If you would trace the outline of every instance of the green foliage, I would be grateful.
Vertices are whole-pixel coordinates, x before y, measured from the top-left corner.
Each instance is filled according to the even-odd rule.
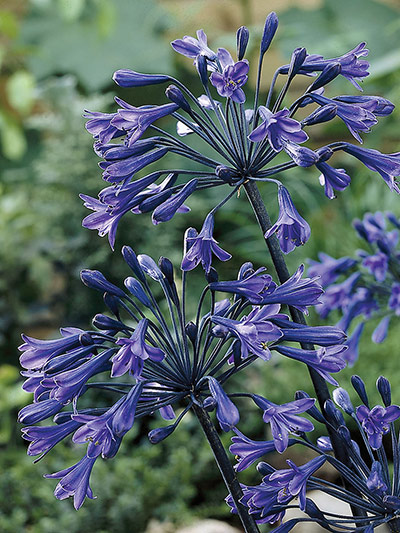
[[[153,73],[160,71],[171,72],[170,52],[160,34],[170,23],[170,19],[161,7],[152,0],[143,1],[139,0],[118,0],[111,2],[104,0],[57,1],[35,2],[32,10],[21,29],[21,42],[32,49],[27,62],[35,77],[40,79],[62,72],[74,73],[86,90],[92,91],[110,85],[111,74],[117,69],[130,67],[135,70]],[[134,51],[129,43],[134,35]]]

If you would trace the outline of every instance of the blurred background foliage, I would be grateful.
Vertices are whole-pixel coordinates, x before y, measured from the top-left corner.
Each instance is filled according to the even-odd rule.
[[[371,74],[363,84],[366,94],[378,94],[400,103],[400,14],[398,0],[272,0],[267,3],[254,0],[145,0],[13,0],[0,0],[0,410],[0,530],[5,532],[26,531],[37,533],[58,531],[131,531],[144,532],[150,519],[180,524],[199,516],[231,519],[222,500],[225,494],[195,421],[188,416],[175,435],[155,448],[146,441],[146,434],[158,421],[136,426],[115,460],[99,464],[93,475],[93,487],[100,500],[88,503],[76,514],[70,501],[56,502],[52,494],[53,484],[40,476],[74,463],[83,453],[74,446],[60,446],[34,467],[14,421],[18,409],[31,400],[20,388],[17,349],[20,331],[39,337],[53,337],[61,325],[88,327],[92,315],[103,310],[101,296],[82,287],[78,276],[81,268],[97,268],[117,283],[128,273],[118,251],[125,242],[136,250],[156,257],[163,252],[178,265],[181,258],[182,233],[189,225],[199,228],[211,204],[222,191],[195,195],[190,201],[192,213],[177,216],[167,225],[152,226],[149,217],[132,215],[121,222],[114,254],[96,233],[81,228],[81,220],[87,213],[77,195],[81,192],[95,196],[102,186],[91,137],[84,131],[83,109],[112,111],[114,93],[137,105],[166,101],[160,86],[122,92],[111,83],[112,72],[121,67],[151,73],[168,72],[184,80],[198,94],[202,93],[190,60],[173,53],[168,41],[204,28],[214,49],[223,46],[234,49],[236,28],[245,23],[252,30],[248,58],[255,61],[266,10],[277,10],[281,28],[264,64],[263,77],[265,87],[276,67],[287,62],[293,48],[306,45],[308,52],[337,57],[365,39],[370,47]],[[336,257],[350,254],[362,244],[350,227],[351,221],[368,211],[391,210],[400,216],[399,199],[392,195],[378,175],[373,175],[348,156],[336,154],[336,166],[344,166],[352,177],[352,186],[332,202],[325,198],[315,171],[299,169],[289,173],[287,183],[298,208],[313,228],[311,241],[287,257],[291,271],[308,257],[315,258],[320,250]],[[266,265],[271,269],[263,243],[244,195],[229,204],[217,215],[216,234],[222,246],[233,254],[234,260],[218,266],[223,279],[232,278],[243,261],[252,260],[256,266]],[[249,387],[276,402],[288,401],[296,389],[311,390],[306,370],[291,361],[276,360],[248,372]],[[399,383],[398,338],[394,327],[384,345],[372,345],[366,332],[357,365],[342,372],[341,383],[347,384],[351,373],[361,373],[371,390],[377,377],[382,373]],[[388,152],[399,151],[399,110],[365,136],[365,146]],[[316,127],[313,139],[316,147],[337,139],[352,140],[341,121]],[[248,408],[241,427],[251,438],[267,438],[259,416]],[[276,193],[264,185],[261,190],[273,218],[277,215]],[[335,80],[334,94],[355,93],[346,80]],[[197,291],[202,287],[202,273],[196,271],[189,276]],[[256,481],[252,471],[241,479],[249,483]],[[298,81],[293,93],[300,92],[305,82]],[[395,401],[400,402],[400,393],[394,390]]]

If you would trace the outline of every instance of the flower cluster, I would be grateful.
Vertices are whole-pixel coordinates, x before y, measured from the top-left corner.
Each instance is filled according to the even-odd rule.
[[[279,407],[273,406],[264,412],[264,421],[269,422],[275,417],[282,428],[297,426],[296,436],[288,441],[288,445],[302,445],[316,454],[314,458],[299,467],[292,460],[287,460],[289,468],[277,470],[264,461],[257,465],[257,469],[264,477],[258,486],[242,486],[244,494],[242,502],[255,517],[257,522],[274,524],[283,519],[287,508],[294,506],[294,500],[298,499],[298,506],[305,513],[304,517],[284,521],[272,531],[279,533],[288,533],[298,522],[316,522],[329,531],[348,531],[371,533],[378,525],[390,522],[397,524],[397,517],[400,507],[400,462],[398,434],[393,423],[400,418],[400,406],[391,404],[391,390],[389,381],[381,376],[376,383],[384,405],[370,406],[364,383],[358,376],[352,376],[352,385],[363,403],[355,409],[346,390],[339,388],[334,390],[333,397],[340,410],[329,399],[325,405],[324,415],[313,405],[313,401],[302,391],[296,392],[297,400]],[[236,471],[243,471],[266,454],[274,450],[274,441],[253,441],[237,430],[229,451],[237,457]],[[358,509],[354,516],[342,516],[320,509],[306,494],[307,490],[318,490],[345,502]],[[314,428],[311,422],[292,415],[295,411],[300,412],[307,411],[310,416],[323,423],[330,429],[330,433],[340,440],[343,452],[343,461],[331,455],[332,448],[330,436],[319,437],[315,446],[306,434]],[[314,474],[326,462],[330,463],[345,482],[345,486],[335,484]],[[342,411],[353,419],[360,433],[363,450],[352,440]],[[385,450],[383,446],[383,438],[387,433],[391,436],[394,470],[391,475]],[[227,502],[236,513],[232,499],[228,496]]]
[[[361,143],[361,134],[368,132],[380,117],[389,115],[394,107],[390,101],[378,96],[345,95],[329,97],[324,94],[325,87],[337,77],[342,75],[361,91],[360,83],[368,74],[367,50],[363,42],[342,56],[330,59],[306,52],[305,48],[295,48],[289,64],[278,68],[265,95],[260,84],[263,59],[277,30],[278,20],[274,12],[267,17],[261,42],[254,102],[248,105],[245,91],[250,65],[244,57],[249,39],[249,30],[243,26],[237,31],[237,61],[224,47],[213,52],[202,29],[197,32],[197,38],[186,36],[170,43],[176,52],[193,60],[205,93],[196,96],[180,81],[166,74],[143,74],[127,69],[117,70],[113,78],[117,85],[130,88],[169,83],[165,91],[166,104],[136,107],[116,97],[117,109],[114,113],[87,112],[87,130],[93,135],[95,152],[102,158],[100,164],[107,186],[99,194],[97,199],[82,195],[86,207],[94,211],[83,220],[84,227],[97,230],[100,236],[108,235],[110,246],[114,247],[117,227],[121,218],[130,211],[136,214],[152,212],[152,223],[157,224],[168,221],[178,212],[189,211],[184,203],[195,191],[227,185],[235,190],[252,180],[268,182],[278,187],[279,219],[265,235],[266,239],[276,233],[283,251],[287,253],[306,242],[310,235],[310,227],[297,211],[287,189],[274,176],[296,167],[317,167],[316,177],[324,187],[326,196],[331,199],[335,197],[334,191],[343,191],[350,183],[350,177],[343,168],[338,169],[328,163],[336,151],[343,151],[358,159],[369,169],[379,173],[390,188],[400,193],[395,178],[400,175],[400,155],[396,153],[388,155],[345,142],[337,142],[315,149],[305,146],[313,125],[337,118],[342,120],[356,140]],[[143,175],[144,169],[163,159],[169,152],[191,161],[190,171],[186,168],[155,170]],[[312,81],[303,94],[290,104],[283,105],[293,79],[298,75],[311,76]],[[212,156],[207,157],[182,139],[189,134],[197,135],[204,144],[212,148]],[[168,116],[176,121],[177,136],[163,130],[161,120]],[[315,104],[319,107],[302,120],[295,118],[297,111]],[[212,225],[208,216],[200,235],[212,240]],[[288,157],[283,163],[273,165],[273,160],[279,153],[286,153]],[[189,256],[185,264],[187,269],[194,268],[198,262]],[[281,75],[285,80],[279,92],[275,91]],[[220,206],[211,211],[212,217]],[[204,267],[209,268],[210,264],[207,260]],[[226,199],[236,196],[230,193]]]
[[[347,343],[349,347],[345,357],[350,364],[354,363],[358,355],[358,346],[365,322],[379,318],[379,323],[372,334],[372,341],[379,344],[385,340],[391,320],[400,314],[400,252],[398,248],[400,221],[391,213],[366,213],[362,221],[357,219],[352,223],[358,235],[368,244],[368,251],[358,250],[355,258],[345,257],[335,259],[324,253],[319,254],[319,261],[310,260],[309,275],[320,276],[320,280],[326,291],[321,297],[322,304],[316,309],[324,319],[334,310],[338,310],[342,315],[338,326],[347,332],[353,323],[358,322]]]
[[[27,454],[43,456],[70,434],[74,443],[87,444],[85,455],[76,465],[48,476],[60,479],[54,494],[60,499],[73,495],[75,508],[79,508],[87,497],[93,497],[88,481],[94,464],[99,457],[112,458],[117,453],[123,438],[138,418],[158,412],[170,424],[149,432],[150,442],[156,443],[169,436],[194,404],[216,410],[216,416],[223,431],[231,430],[239,421],[239,411],[223,388],[228,379],[257,360],[269,361],[273,352],[305,362],[332,383],[337,384],[331,375],[346,366],[343,358],[345,334],[335,327],[311,327],[295,324],[280,309],[281,305],[291,304],[303,310],[318,303],[322,290],[315,279],[302,278],[303,267],[285,283],[278,286],[262,268],[255,272],[250,262],[243,265],[236,281],[219,281],[216,271],[211,272],[213,280],[206,286],[200,298],[196,318],[190,322],[185,315],[186,274],[183,275],[183,292],[180,299],[175,282],[173,266],[167,258],[161,258],[158,264],[148,255],[136,255],[130,247],[123,247],[123,258],[134,274],[126,278],[122,289],[110,282],[98,271],[84,270],[81,275],[84,284],[103,293],[110,314],[97,314],[93,320],[94,329],[89,331],[73,328],[61,329],[61,338],[54,340],[38,340],[24,335],[20,360],[25,378],[24,390],[34,394],[34,402],[20,410],[19,421],[25,424],[23,435],[30,443]],[[311,423],[298,416],[314,404],[314,399],[299,400],[282,406],[276,406],[261,396],[253,395],[254,402],[264,411],[264,420],[271,424],[276,450],[283,451],[290,443],[288,434],[311,430]],[[102,390],[106,407],[80,408],[80,398],[92,389]],[[319,347],[311,351],[284,345],[288,342],[314,342]],[[151,289],[151,282],[158,283],[166,300],[160,306]],[[217,300],[220,292],[233,294],[231,299]],[[52,417],[55,425],[35,425]],[[174,407],[181,411],[176,418]]]

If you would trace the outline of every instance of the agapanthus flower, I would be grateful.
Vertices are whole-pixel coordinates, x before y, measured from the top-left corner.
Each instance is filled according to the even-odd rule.
[[[274,114],[267,108],[263,106],[259,106],[258,112],[262,119],[262,124],[253,130],[253,132],[249,135],[249,139],[254,142],[259,142],[266,138],[268,139],[270,145],[274,151],[278,152],[283,149],[283,145],[282,140],[288,140],[297,143],[303,143],[308,139],[308,135],[302,130],[301,124],[297,121],[289,117],[289,110],[286,108]]]
[[[190,237],[187,237],[188,250],[183,259],[181,268],[186,271],[191,270],[201,263],[206,273],[210,271],[213,253],[220,261],[226,261],[230,259],[231,255],[220,247],[217,242],[213,237],[214,221],[213,213],[209,213],[206,218],[199,234],[190,234]]]
[[[350,334],[346,344],[349,348],[343,357],[352,365],[358,357],[358,347],[365,322],[376,320],[371,339],[376,343],[381,343],[387,338],[390,324],[394,325],[396,318],[400,313],[400,286],[397,275],[400,270],[398,244],[399,235],[397,218],[391,213],[375,212],[377,213],[366,213],[363,219],[353,221],[353,225],[358,234],[367,243],[367,250],[358,250],[354,258],[346,257],[335,259],[323,253],[318,254],[320,261],[310,261],[309,275],[321,275],[321,283],[326,291],[321,297],[322,305],[315,307],[322,317],[328,317],[332,311],[338,310],[340,314],[339,327]]]
[[[259,485],[251,486],[241,485],[243,496],[241,501],[257,522],[274,524],[283,519],[287,510],[298,506],[303,513],[281,523],[272,531],[288,533],[298,523],[315,522],[331,531],[340,531],[354,521],[355,526],[352,531],[372,533],[380,524],[388,524],[397,528],[398,521],[397,516],[400,503],[400,493],[398,464],[389,470],[387,456],[389,445],[385,452],[381,449],[383,434],[391,432],[391,451],[397,462],[398,454],[398,432],[393,422],[400,417],[400,407],[391,404],[390,382],[382,376],[377,380],[377,388],[385,405],[369,408],[364,382],[357,376],[352,376],[352,385],[364,404],[358,407],[356,414],[347,391],[341,388],[334,390],[333,395],[338,405],[350,419],[356,417],[359,432],[367,434],[367,438],[361,439],[368,450],[366,454],[352,438],[355,430],[350,433],[342,412],[329,400],[325,403],[323,415],[315,405],[308,409],[308,414],[318,420],[330,425],[330,436],[319,437],[315,446],[309,433],[300,432],[288,442],[292,446],[304,446],[303,451],[309,453],[311,449],[317,455],[302,466],[297,466],[292,460],[286,460],[290,468],[276,470],[273,466],[263,461],[257,464],[257,470],[264,477]],[[270,442],[252,441],[237,431],[237,436],[232,439],[235,444],[230,447],[231,454],[239,454],[237,472],[244,469],[241,465],[249,466],[259,458],[271,452]],[[323,492],[351,505],[353,515],[336,514],[324,508],[320,509],[313,500],[315,495]],[[337,483],[319,478],[317,471],[326,461],[346,483]],[[339,439],[343,454],[340,459],[332,455],[332,438]],[[229,496],[226,501],[234,513],[238,510]],[[297,397],[309,401],[306,394],[298,390]],[[365,527],[366,515],[368,511],[368,526]],[[260,407],[265,404],[263,398]]]
[[[298,414],[304,413],[314,405],[316,399],[310,398],[306,398],[287,403],[281,405],[277,405],[258,395],[253,395],[253,402],[264,411],[263,416],[263,422],[271,424],[271,431],[275,448],[279,453],[283,453],[287,449],[289,442],[289,433],[309,432],[313,430],[314,426],[309,420],[298,416]]]
[[[305,168],[316,166],[327,198],[334,199],[334,191],[343,191],[350,183],[350,178],[344,169],[331,166],[326,161],[337,151],[345,151],[356,157],[370,169],[379,172],[391,189],[400,192],[394,178],[400,173],[396,154],[385,155],[373,150],[361,149],[343,142],[334,142],[325,147],[312,149],[304,144],[312,133],[312,126],[340,117],[360,142],[359,132],[368,132],[377,121],[376,117],[389,115],[394,106],[388,99],[376,96],[330,95],[322,93],[337,76],[342,75],[359,88],[358,82],[368,75],[367,49],[364,42],[337,58],[326,59],[316,54],[308,55],[304,48],[299,47],[294,50],[289,64],[278,68],[266,93],[261,85],[262,64],[278,27],[278,18],[274,12],[266,17],[260,48],[254,102],[246,109],[249,63],[245,57],[249,36],[249,30],[243,26],[237,32],[237,59],[226,48],[219,48],[217,53],[210,48],[204,30],[198,30],[197,37],[185,36],[170,43],[175,51],[193,60],[205,94],[197,95],[180,81],[167,74],[145,74],[126,68],[115,71],[114,80],[120,87],[139,87],[169,83],[164,93],[169,103],[136,107],[116,97],[117,109],[114,113],[87,112],[87,129],[95,138],[95,153],[102,159],[103,178],[111,184],[117,184],[116,190],[101,190],[98,199],[83,196],[86,206],[95,212],[84,219],[85,227],[97,230],[101,236],[107,235],[113,248],[118,222],[131,211],[136,214],[152,212],[154,224],[170,220],[174,214],[185,210],[180,194],[183,189],[186,202],[195,192],[216,187],[229,187],[235,193],[243,186],[247,190],[251,181],[266,181],[271,188],[278,184],[278,199],[281,204],[282,191],[287,191],[288,217],[279,227],[278,238],[283,249],[287,254],[309,238],[310,228],[293,207],[289,193],[275,177],[297,166]],[[316,76],[312,84],[292,103],[287,99],[292,82],[299,75]],[[141,180],[148,167],[157,165],[161,170],[149,173],[155,178],[146,188],[134,193],[135,183]],[[167,152],[184,161],[175,169],[160,167]],[[300,107],[306,107],[315,102],[322,106],[300,121],[296,114]],[[164,129],[162,119],[175,120],[177,135],[170,134],[171,129]],[[239,201],[238,195],[230,193],[212,211],[213,215],[226,200]],[[199,137],[200,143],[186,144],[184,137],[189,134]],[[274,159],[282,151],[289,157],[276,165]],[[280,90],[276,90],[281,75],[287,76]],[[166,182],[166,176],[175,176]]]
[[[278,220],[265,234],[265,238],[269,238],[272,234],[276,233],[280,243],[280,245],[284,253],[288,253],[297,247],[304,244],[309,239],[311,230],[308,224],[298,213],[292,201],[288,191],[284,186],[279,186],[278,193],[279,208],[280,210]]]
[[[194,321],[189,321],[176,288],[172,263],[165,256],[157,264],[151,257],[144,254],[136,256],[131,248],[123,247],[123,256],[133,274],[125,279],[122,288],[111,282],[98,270],[83,270],[81,276],[85,285],[103,294],[112,316],[100,312],[93,320],[94,329],[89,331],[72,328],[62,329],[62,339],[46,341],[24,337],[25,342],[21,347],[21,361],[27,369],[24,374],[27,379],[25,389],[34,393],[34,402],[20,410],[19,421],[29,426],[23,429],[24,438],[31,441],[28,454],[43,456],[61,441],[72,435],[72,442],[86,447],[84,458],[76,465],[49,476],[61,479],[54,492],[58,499],[74,496],[74,506],[79,509],[86,496],[93,496],[89,487],[90,472],[97,457],[112,458],[117,454],[124,436],[141,417],[158,413],[161,418],[169,421],[169,425],[153,430],[149,435],[150,442],[157,443],[171,435],[183,417],[194,405],[216,411],[216,418],[224,431],[234,430],[240,419],[239,411],[229,393],[228,378],[245,369],[249,363],[261,359],[268,361],[272,350],[282,350],[286,339],[291,342],[303,342],[305,337],[327,345],[330,349],[339,348],[344,335],[335,328],[298,326],[280,311],[280,304],[294,297],[296,285],[302,293],[301,273],[286,283],[293,288],[276,284],[260,270],[253,280],[253,288],[259,292],[259,285],[273,285],[274,304],[266,304],[262,301],[250,310],[237,305],[237,298],[219,300],[215,297],[224,287],[205,288]],[[285,448],[289,443],[287,432],[309,431],[311,422],[296,419],[295,413],[304,412],[315,400],[297,400],[284,406],[277,406],[258,396],[264,402],[262,406],[273,427],[274,446],[282,450],[277,431]],[[90,391],[94,388],[106,393],[102,407],[90,407]],[[160,285],[168,304],[159,306],[149,283]],[[239,278],[245,282],[252,263],[245,263],[239,272]],[[55,425],[35,426],[35,424],[54,416]],[[184,410],[177,416],[173,406],[186,403]],[[85,394],[85,409],[79,407]],[[187,289],[184,275],[183,298]],[[221,334],[216,334],[215,327],[221,327]],[[126,374],[123,382],[115,379]],[[214,295],[207,301],[206,295]]]

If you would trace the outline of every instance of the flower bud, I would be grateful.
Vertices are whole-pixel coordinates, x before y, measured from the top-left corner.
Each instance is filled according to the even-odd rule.
[[[188,113],[191,113],[191,108],[188,102],[179,88],[174,85],[169,85],[171,86],[168,86],[165,92],[167,98],[178,105],[182,109]]]
[[[216,408],[217,404],[213,397],[211,396],[210,396],[206,398],[205,399],[203,402],[203,407],[207,412],[211,412]]]
[[[336,427],[338,427],[341,425],[345,425],[345,422],[342,414],[335,406],[332,400],[328,399],[324,404],[325,416],[328,421],[329,422]]]
[[[236,37],[237,45],[237,53],[238,61],[242,60],[245,54],[247,46],[249,39],[249,31],[247,27],[243,26],[241,26],[237,31]]]
[[[329,104],[321,107],[316,110],[307,117],[301,121],[303,126],[309,126],[329,121],[333,119],[336,115],[337,111],[337,106],[333,104]]]
[[[119,321],[107,316],[103,314],[96,314],[92,321],[93,325],[98,329],[103,330],[111,330],[115,332],[126,330],[126,325]]]
[[[134,273],[139,280],[144,282],[145,278],[144,274],[140,266],[135,253],[131,247],[127,246],[123,246],[122,250],[122,254],[125,261]]]
[[[207,281],[209,284],[213,283],[218,282],[219,277],[217,271],[212,267],[211,266],[209,272],[207,272],[205,273],[205,277]]]
[[[239,177],[234,169],[232,169],[223,165],[219,165],[215,168],[215,172],[216,176],[225,182],[231,185],[233,185],[238,178]]]
[[[108,309],[118,318],[119,318],[119,299],[117,298],[113,295],[109,293],[104,293],[103,298],[103,300]]]
[[[168,258],[162,256],[159,260],[159,266],[164,275],[170,284],[173,284],[174,282],[173,264],[172,263]]]
[[[357,393],[363,403],[369,408],[368,396],[367,395],[364,382],[362,380],[358,375],[353,375],[351,378],[351,382],[353,387]]]
[[[291,80],[297,74],[304,62],[307,56],[306,48],[302,47],[300,48],[296,48],[293,52],[291,57],[291,61],[289,66],[288,75],[288,79]]]
[[[113,79],[116,84],[122,87],[138,87],[157,84],[163,83],[169,80],[171,78],[166,75],[158,75],[144,74],[140,73],[127,69],[121,69],[114,72]]]
[[[167,200],[172,196],[172,189],[168,189],[153,195],[147,198],[140,203],[138,207],[141,213],[146,213],[152,211]]]
[[[327,65],[318,77],[310,86],[307,90],[308,93],[316,90],[328,84],[340,74],[342,68],[340,63],[335,63]]]
[[[120,298],[127,298],[124,292],[106,279],[102,273],[96,270],[91,270],[85,269],[81,271],[81,279],[84,284],[90,288],[104,292],[108,292]]]
[[[194,346],[197,338],[198,329],[196,325],[193,321],[191,321],[186,324],[185,328],[185,332],[187,336]]]
[[[208,83],[207,62],[207,58],[203,55],[198,55],[196,59],[196,67],[202,83],[204,87],[207,87]]]
[[[143,305],[150,308],[152,305],[142,286],[139,281],[132,277],[129,277],[124,280],[124,284],[131,294],[137,298]]]
[[[278,27],[278,22],[279,24],[278,18],[275,12],[271,12],[267,17],[265,22],[263,35],[260,46],[260,59],[268,49],[270,45]]]
[[[158,267],[154,260],[149,256],[145,254],[140,254],[137,259],[142,270],[151,278],[156,281],[160,281],[163,279],[163,275],[161,271]]]
[[[348,393],[345,389],[339,387],[339,388],[335,389],[332,394],[334,400],[337,405],[343,409],[343,411],[350,415],[351,415],[355,412]]]
[[[263,461],[259,462],[261,463],[258,463],[256,468],[257,470],[262,476],[266,476],[273,473],[275,470],[274,468],[267,463]]]
[[[158,428],[151,430],[148,434],[149,441],[153,444],[156,444],[160,442],[169,436],[175,430],[176,426],[175,424],[167,426]]]
[[[381,376],[380,376],[377,381],[376,385],[379,392],[382,398],[385,407],[387,407],[392,404],[391,403],[391,387],[389,382],[385,377]]]

